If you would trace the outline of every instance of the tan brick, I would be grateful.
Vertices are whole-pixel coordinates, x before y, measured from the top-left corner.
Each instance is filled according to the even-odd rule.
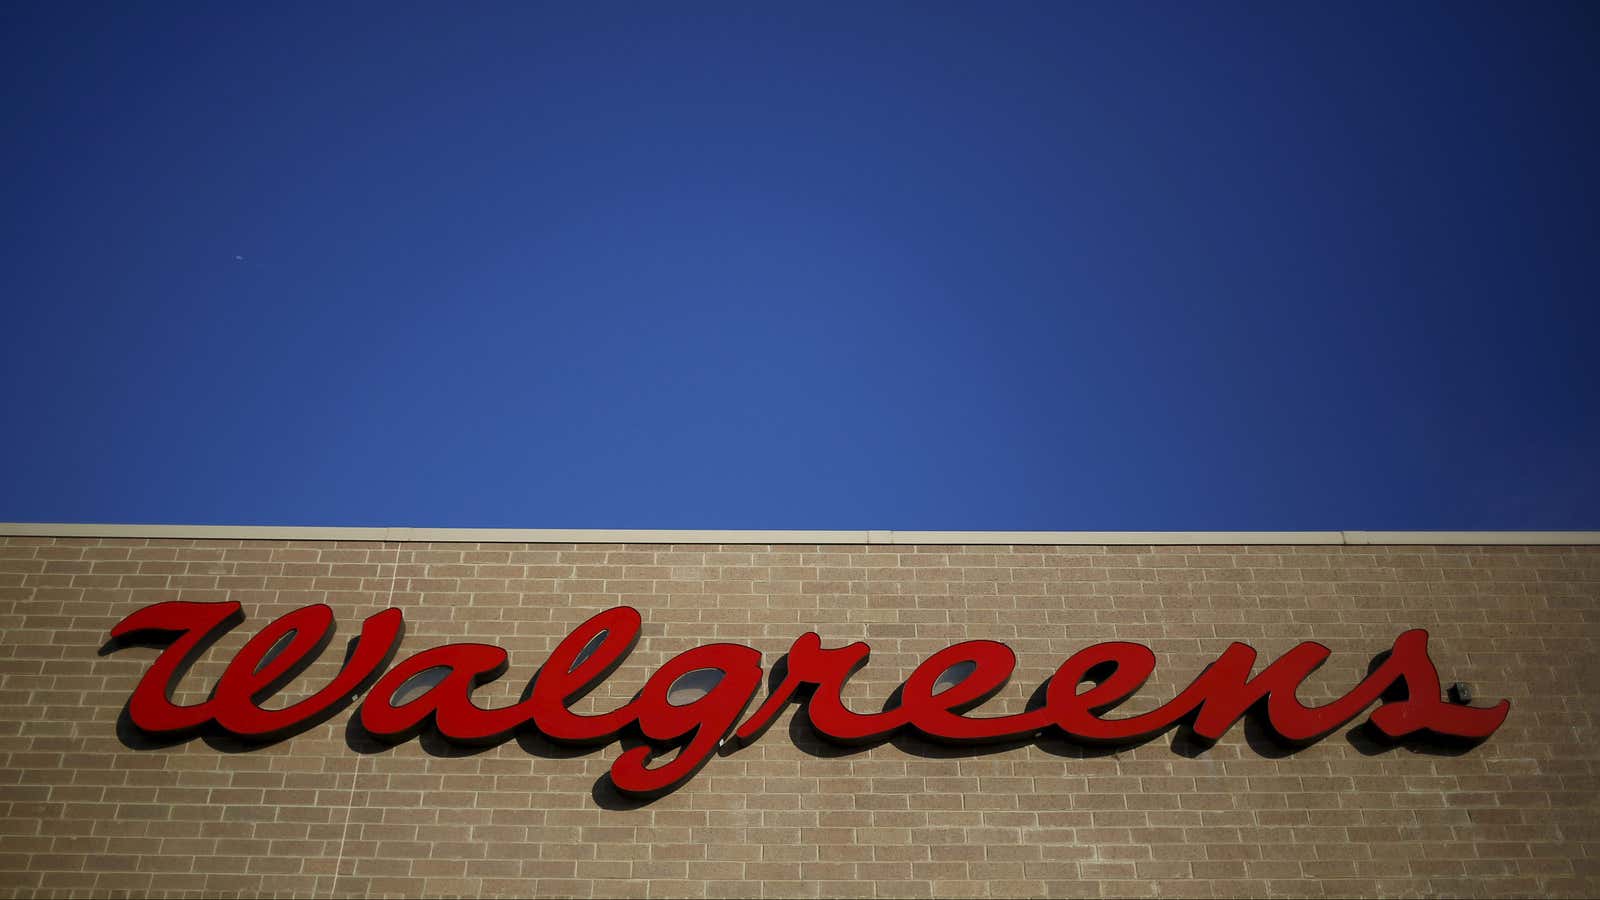
[[[1600,549],[1576,547],[1040,547],[508,545],[0,538],[0,834],[0,877],[9,896],[191,893],[572,896],[1097,896],[1593,895],[1600,892],[1600,833],[1593,824],[1600,751],[1585,735],[1600,718]],[[1335,651],[1299,695],[1323,703],[1347,690],[1402,629],[1426,626],[1441,677],[1514,702],[1506,727],[1477,749],[1454,755],[1367,746],[1340,734],[1283,756],[1245,722],[1213,746],[1172,753],[1172,735],[1109,755],[1048,740],[1014,749],[948,749],[901,739],[864,748],[835,748],[790,732],[791,710],[756,744],[716,757],[679,792],[633,809],[595,803],[596,786],[619,747],[583,751],[513,741],[465,752],[422,738],[371,754],[352,753],[344,738],[350,710],[293,740],[247,752],[223,752],[198,739],[163,749],[132,749],[118,741],[115,720],[154,652],[95,654],[110,626],[142,604],[170,599],[241,601],[249,620],[192,668],[178,699],[199,703],[230,653],[267,620],[310,602],[334,606],[342,642],[372,613],[392,603],[407,612],[406,652],[453,641],[492,642],[509,650],[512,670],[474,695],[486,707],[513,703],[554,642],[595,611],[625,601],[641,609],[647,626],[632,659],[577,707],[592,713],[621,705],[670,654],[716,640],[758,645],[770,665],[803,631],[818,629],[829,646],[866,639],[874,653],[846,692],[854,709],[876,709],[928,654],[963,638],[1007,641],[1020,657],[1012,683],[976,714],[1013,714],[1068,655],[1098,640],[1146,642],[1160,658],[1148,684],[1112,716],[1152,709],[1181,689],[1233,640],[1252,642],[1264,663],[1306,639]],[[341,656],[337,642],[278,698],[287,703],[332,678]]]

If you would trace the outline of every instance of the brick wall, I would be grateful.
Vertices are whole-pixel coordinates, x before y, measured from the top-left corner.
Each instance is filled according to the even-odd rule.
[[[550,545],[71,539],[0,537],[0,894],[19,897],[119,895],[911,896],[1600,895],[1600,753],[1594,745],[1600,688],[1600,547],[1123,547]],[[1300,692],[1306,702],[1341,696],[1403,629],[1425,626],[1442,680],[1470,682],[1481,701],[1511,698],[1511,718],[1489,741],[1463,754],[1424,745],[1374,746],[1349,729],[1290,754],[1244,722],[1206,751],[1171,735],[1113,754],[1050,740],[1004,751],[951,749],[904,738],[861,750],[820,743],[790,711],[756,744],[715,759],[680,791],[641,807],[596,787],[620,747],[578,753],[526,734],[491,749],[464,750],[427,736],[382,751],[346,731],[351,712],[290,740],[246,753],[213,738],[153,749],[118,729],[119,712],[156,650],[96,655],[111,625],[140,606],[168,599],[240,601],[248,619],[192,670],[177,700],[199,701],[233,650],[271,618],[311,602],[331,603],[340,618],[335,647],[284,695],[291,701],[330,677],[361,618],[391,604],[406,610],[404,653],[459,639],[497,644],[511,652],[512,670],[476,695],[484,706],[513,702],[550,647],[594,611],[626,602],[643,612],[646,633],[626,665],[579,707],[599,711],[629,698],[653,668],[678,651],[712,640],[748,643],[773,662],[801,632],[815,629],[831,644],[867,639],[874,655],[845,694],[858,709],[876,709],[923,657],[962,638],[997,638],[1018,651],[1018,673],[983,712],[1015,712],[1068,655],[1098,640],[1142,641],[1160,655],[1156,676],[1118,714],[1152,708],[1196,675],[1233,639],[1253,643],[1265,660],[1313,637],[1335,654]]]

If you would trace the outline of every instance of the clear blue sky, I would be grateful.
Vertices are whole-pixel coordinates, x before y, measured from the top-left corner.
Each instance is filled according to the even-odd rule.
[[[1600,3],[610,4],[34,4],[0,10],[5,175],[0,300],[0,520],[539,527],[994,529],[1600,528]]]

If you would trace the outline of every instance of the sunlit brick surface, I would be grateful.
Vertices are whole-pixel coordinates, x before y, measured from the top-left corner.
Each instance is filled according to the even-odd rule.
[[[19,897],[110,895],[225,896],[903,896],[1600,895],[1600,750],[1600,547],[1092,547],[525,545],[67,539],[0,537],[0,894]],[[1021,662],[1010,686],[981,712],[1019,712],[1040,683],[1076,649],[1112,638],[1147,643],[1160,658],[1156,676],[1118,715],[1159,705],[1236,639],[1271,657],[1306,639],[1322,641],[1335,655],[1300,692],[1306,702],[1342,695],[1403,629],[1427,627],[1442,680],[1469,682],[1481,703],[1511,698],[1511,718],[1486,744],[1454,756],[1416,745],[1382,749],[1345,730],[1291,755],[1244,722],[1208,750],[1168,735],[1124,752],[1091,751],[1053,739],[1011,749],[955,750],[904,739],[860,750],[820,743],[791,710],[756,744],[716,758],[681,790],[649,805],[626,804],[601,782],[619,746],[581,753],[524,735],[491,749],[457,749],[429,735],[386,750],[348,732],[349,712],[283,743],[251,750],[200,740],[155,749],[118,730],[119,711],[156,651],[140,648],[96,655],[112,624],[140,606],[168,599],[240,601],[248,618],[191,671],[178,700],[200,701],[234,649],[270,618],[315,601],[335,607],[341,632],[325,657],[273,705],[303,696],[330,677],[362,618],[390,604],[406,610],[405,653],[451,641],[493,642],[511,652],[512,670],[476,695],[485,707],[514,701],[549,648],[596,610],[628,603],[643,613],[646,632],[627,664],[579,707],[598,711],[625,701],[666,657],[705,641],[736,641],[760,648],[770,666],[800,633],[816,629],[830,645],[866,639],[874,655],[846,693],[857,709],[877,709],[923,657],[957,640],[989,637],[1012,645]]]

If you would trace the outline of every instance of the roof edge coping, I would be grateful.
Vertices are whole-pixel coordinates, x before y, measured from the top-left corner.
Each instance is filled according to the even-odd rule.
[[[540,529],[199,525],[168,524],[0,523],[0,536],[179,539],[513,543],[751,544],[817,545],[822,544],[955,545],[1556,545],[1600,545],[1600,531],[975,531]]]

